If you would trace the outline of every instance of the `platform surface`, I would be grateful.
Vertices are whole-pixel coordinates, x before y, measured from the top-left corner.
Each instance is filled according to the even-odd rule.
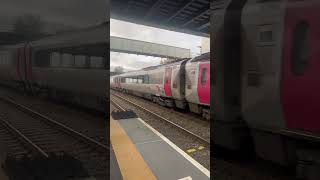
[[[175,145],[169,140],[157,131],[155,130],[139,118],[116,120],[111,119],[110,126],[110,131],[111,141],[119,167],[123,179],[138,179],[143,180],[143,179],[176,180],[206,180],[210,179],[210,172]],[[133,176],[131,177],[127,171],[131,171],[135,171]],[[111,174],[118,173],[115,171],[110,171]],[[127,138],[127,140],[123,140],[123,138]]]
[[[9,180],[2,168],[0,170],[0,180]]]

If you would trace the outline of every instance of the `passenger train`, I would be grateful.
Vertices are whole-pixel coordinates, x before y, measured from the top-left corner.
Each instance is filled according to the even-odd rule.
[[[111,77],[110,83],[112,88],[146,98],[164,106],[184,109],[188,108],[192,112],[202,115],[205,119],[210,119],[210,58],[209,53],[206,53],[192,59],[183,59],[179,61],[162,65],[145,68],[141,70],[122,74]]]
[[[298,177],[313,179],[320,179],[320,112],[320,77],[319,73],[320,57],[320,1],[314,0],[304,0],[300,1],[282,0],[252,0],[242,1],[234,0],[229,2],[229,8],[224,8],[216,11],[213,15],[216,21],[220,20],[224,23],[212,22],[213,33],[217,39],[213,39],[213,49],[216,61],[213,87],[214,105],[215,112],[213,130],[214,143],[231,149],[245,149],[251,145],[258,156],[264,159],[272,161],[283,165],[296,167]]]
[[[51,98],[60,100],[66,102],[77,104],[91,109],[95,109],[101,111],[106,111],[107,95],[106,97],[107,86],[105,82],[108,80],[108,72],[109,66],[107,63],[108,51],[105,51],[108,47],[107,41],[104,38],[107,32],[107,26],[104,24],[96,27],[92,27],[74,32],[64,33],[60,35],[52,36],[32,42],[0,47],[0,84],[24,90],[37,95],[44,94]]]

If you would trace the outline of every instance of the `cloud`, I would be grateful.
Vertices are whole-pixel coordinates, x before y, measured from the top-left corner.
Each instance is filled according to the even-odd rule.
[[[119,53],[115,52],[111,52],[110,56],[111,56],[110,62],[110,66],[114,66],[112,67],[118,66],[122,66],[124,69],[129,70],[137,70],[145,67],[157,65],[160,63],[161,59],[161,58],[154,57],[148,56],[138,55]]]

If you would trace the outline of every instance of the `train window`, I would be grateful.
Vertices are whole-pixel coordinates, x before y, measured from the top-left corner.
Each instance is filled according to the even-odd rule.
[[[136,77],[132,77],[133,83],[138,83],[138,78]]]
[[[149,76],[148,75],[144,75],[144,84],[149,84]]]
[[[155,72],[157,73],[150,74],[149,81],[150,84],[162,84],[163,82],[163,73],[161,72]]]
[[[201,85],[205,85],[206,83],[206,82],[207,68],[203,68],[202,70],[201,79]]]
[[[75,67],[79,67],[80,68],[86,67],[86,57],[82,55],[77,55],[73,58],[75,58]]]
[[[72,67],[74,64],[74,56],[70,54],[63,54],[62,57],[62,62],[61,66],[64,67]]]
[[[265,30],[267,31],[261,31],[260,34],[260,39],[259,37],[260,41],[261,42],[272,42],[273,40],[273,32],[269,30]]]
[[[0,55],[0,64],[4,65],[8,65],[9,63],[9,53],[5,52],[1,52]]]
[[[121,77],[121,83],[125,83],[126,82],[126,78]]]
[[[144,81],[144,76],[138,76],[137,79],[137,83],[142,84]]]
[[[293,35],[293,42],[291,52],[291,65],[292,73],[297,76],[302,75],[304,74],[306,70],[308,65],[309,55],[309,25],[307,22],[303,21],[296,25]]]
[[[93,68],[104,68],[104,58],[102,57],[98,57],[92,56],[94,57],[90,57],[90,67]]]
[[[56,52],[52,53],[51,52],[50,66],[52,67],[56,67],[60,66],[60,54]]]
[[[35,53],[35,58],[34,65],[37,67],[48,67],[50,64],[50,55],[51,53],[47,51],[39,51]]]
[[[124,78],[126,79],[126,83],[130,83],[130,78]]]

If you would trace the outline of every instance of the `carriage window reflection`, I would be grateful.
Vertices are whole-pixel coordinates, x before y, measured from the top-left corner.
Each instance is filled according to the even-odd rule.
[[[86,57],[82,55],[76,55],[75,58],[75,66],[81,68],[85,67],[86,65]]]

